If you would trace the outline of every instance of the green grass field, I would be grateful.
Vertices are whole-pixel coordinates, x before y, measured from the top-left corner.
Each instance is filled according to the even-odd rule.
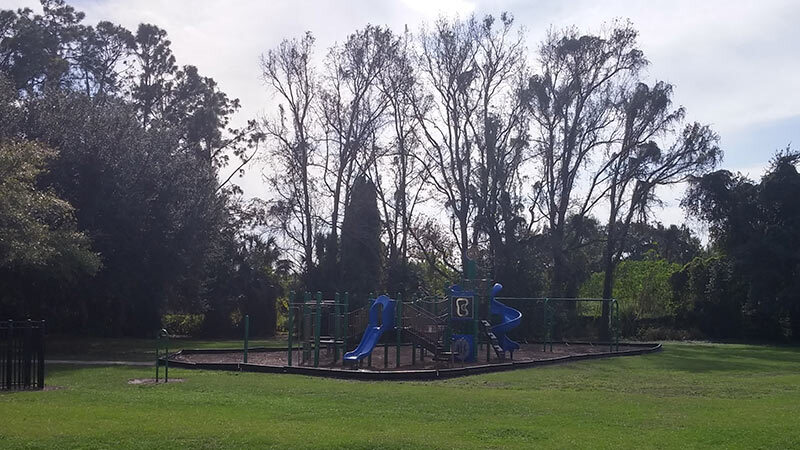
[[[152,376],[152,371],[146,368],[50,366],[47,384],[64,387],[60,390],[0,394],[0,448],[262,448],[266,447],[383,448],[504,448],[508,447],[605,448],[800,448],[800,348],[714,344],[667,344],[661,353],[522,370],[433,382],[357,382],[284,375],[173,370],[169,373],[187,381],[166,385],[128,385],[127,379]]]

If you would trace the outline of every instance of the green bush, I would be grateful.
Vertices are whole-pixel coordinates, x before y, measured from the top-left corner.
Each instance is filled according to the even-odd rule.
[[[673,274],[681,270],[681,265],[660,259],[654,260],[623,261],[616,267],[613,297],[617,299],[620,309],[620,313],[633,320],[649,318],[674,317],[676,308],[673,302],[673,290],[670,279]],[[603,281],[603,272],[595,272],[583,285],[580,290],[580,296],[598,298],[602,296]],[[590,313],[589,308],[598,315],[600,310],[599,305],[586,305],[587,310],[581,312],[585,314]]]
[[[192,336],[197,335],[199,331],[200,331],[204,321],[204,315],[200,314],[167,314],[162,317],[162,325],[171,335]]]

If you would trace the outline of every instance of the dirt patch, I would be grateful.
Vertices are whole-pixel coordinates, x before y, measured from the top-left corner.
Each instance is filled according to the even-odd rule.
[[[41,390],[46,391],[53,391],[65,389],[65,387],[61,386],[47,386],[47,385]]]
[[[156,383],[155,378],[140,378],[138,379],[129,379],[127,384],[136,385],[155,385]],[[172,383],[175,382],[180,383],[186,380],[182,378],[170,378],[168,383]],[[162,379],[156,384],[165,384],[164,380]]]

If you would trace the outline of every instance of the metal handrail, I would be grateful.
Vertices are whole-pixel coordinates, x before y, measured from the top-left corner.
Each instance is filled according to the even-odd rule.
[[[435,346],[442,342],[444,335],[444,329],[446,325],[446,316],[444,317],[435,315],[412,303],[404,303],[402,309],[402,322],[406,330],[424,340]]]

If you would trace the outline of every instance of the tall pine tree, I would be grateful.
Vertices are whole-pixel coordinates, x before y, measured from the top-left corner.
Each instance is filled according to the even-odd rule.
[[[359,176],[353,186],[350,200],[346,208],[341,233],[341,269],[342,279],[340,285],[341,289],[350,292],[351,304],[356,305],[364,304],[369,293],[377,290],[380,284],[381,276],[381,226],[375,185],[364,176]]]

